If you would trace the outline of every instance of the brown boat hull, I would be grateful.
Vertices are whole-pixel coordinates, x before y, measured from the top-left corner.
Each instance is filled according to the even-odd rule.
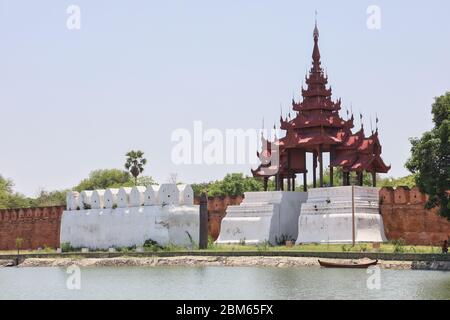
[[[377,265],[378,261],[378,260],[367,263],[354,264],[338,263],[327,262],[319,260],[318,261],[320,265],[320,266],[328,268],[349,268],[356,269],[354,268],[361,269],[368,268],[368,267]]]

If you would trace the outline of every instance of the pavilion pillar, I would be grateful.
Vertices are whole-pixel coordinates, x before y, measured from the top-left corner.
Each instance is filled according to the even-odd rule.
[[[334,149],[332,148],[330,151],[330,162],[329,166],[330,170],[330,187],[333,187],[334,185],[334,169],[333,165],[332,165],[334,161],[335,153]]]
[[[287,186],[287,191],[291,191],[291,149],[289,149],[287,150],[288,156],[288,169]]]
[[[352,185],[351,178],[351,172],[349,171],[350,172],[345,172],[344,175],[345,186],[349,186]]]
[[[275,183],[275,191],[279,191],[279,175],[277,174],[276,173],[274,181]]]
[[[207,249],[208,245],[208,198],[206,193],[202,193],[200,198],[199,219],[199,248],[202,249]]]
[[[358,173],[358,182],[359,186],[363,186],[363,175],[364,175],[363,171],[362,171]]]
[[[347,186],[346,176],[346,172],[343,171],[342,174],[342,184],[343,186]]]
[[[294,174],[292,178],[292,191],[296,192],[295,191],[296,183],[296,175]]]
[[[319,146],[319,150],[318,154],[319,160],[319,176],[320,188],[322,188],[324,187],[323,178],[323,157],[322,148],[323,147]]]
[[[280,191],[284,191],[284,178],[285,177],[281,176],[280,181]]]
[[[376,175],[376,171],[373,171],[372,174],[372,181],[373,187],[376,187],[377,185]]]
[[[316,181],[316,177],[317,161],[317,154],[315,151],[313,154],[313,188],[316,188],[317,186]]]
[[[333,187],[334,183],[334,171],[333,166],[330,165],[330,187]]]
[[[268,183],[269,177],[265,177],[263,178],[264,186],[264,191],[268,192],[266,191],[268,191]]]
[[[307,172],[304,172],[303,175],[303,191],[306,192],[308,191],[307,184]]]

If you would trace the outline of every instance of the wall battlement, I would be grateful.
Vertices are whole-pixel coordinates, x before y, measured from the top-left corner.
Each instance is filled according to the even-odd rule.
[[[59,207],[52,207],[30,208],[8,209],[0,209],[0,221],[5,223],[9,222],[29,220],[33,221],[41,219],[57,219],[61,217],[63,206]]]
[[[68,192],[66,200],[67,204],[67,210],[70,211],[88,209],[108,209],[117,207],[120,208],[145,206],[166,205],[193,205],[194,199],[193,188],[189,185],[163,184],[159,186],[151,186],[145,187],[141,186],[129,187],[123,187],[119,189],[93,190],[87,190],[80,193],[75,191]]]
[[[421,193],[418,187],[415,187],[411,189],[405,186],[401,187],[398,187],[395,189],[391,187],[384,187],[380,189],[380,204],[386,204],[407,205],[411,204],[415,205],[420,204],[424,204],[427,200],[427,196]]]
[[[16,249],[16,239],[20,237],[23,241],[21,249],[35,249],[47,247],[55,248],[59,247],[60,224],[62,214],[65,208],[61,206],[56,207],[29,208],[17,209],[0,209],[0,250],[12,250]]]

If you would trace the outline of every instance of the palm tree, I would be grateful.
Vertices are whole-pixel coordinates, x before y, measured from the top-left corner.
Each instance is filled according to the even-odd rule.
[[[125,167],[131,174],[134,177],[135,181],[135,185],[137,185],[137,179],[140,174],[144,171],[144,166],[146,165],[147,161],[144,157],[143,159],[144,152],[137,150],[139,151],[134,151],[132,150],[126,154],[127,159],[126,160]]]

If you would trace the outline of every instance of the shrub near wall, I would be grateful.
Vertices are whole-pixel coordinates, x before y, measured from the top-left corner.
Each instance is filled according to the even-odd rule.
[[[60,225],[61,217],[65,207],[61,206],[57,207],[29,208],[21,209],[0,209],[0,250],[16,250],[16,239],[19,238],[23,239],[21,249],[35,249],[49,247],[55,248],[59,247]]]

